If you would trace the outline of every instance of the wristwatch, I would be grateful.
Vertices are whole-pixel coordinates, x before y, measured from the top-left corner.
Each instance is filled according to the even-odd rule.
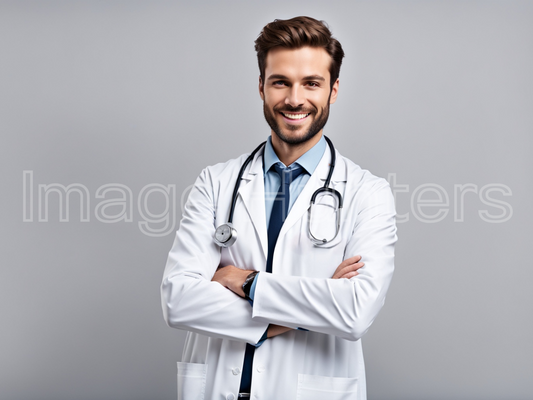
[[[249,295],[255,276],[260,272],[258,271],[254,271],[248,275],[244,282],[242,286],[242,289],[245,295],[245,298],[250,299]]]

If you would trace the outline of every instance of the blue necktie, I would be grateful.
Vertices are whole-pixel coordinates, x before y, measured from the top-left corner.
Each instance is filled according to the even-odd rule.
[[[290,192],[289,187],[293,180],[297,178],[300,174],[304,172],[303,168],[299,166],[292,170],[286,168],[282,168],[279,163],[272,166],[281,179],[281,183],[274,202],[273,205],[268,228],[268,253],[266,267],[266,271],[270,273],[272,272],[272,260],[275,247],[282,226],[287,216],[290,202]]]
[[[290,184],[301,174],[306,171],[302,167],[298,166],[294,169],[290,170],[282,167],[277,163],[272,167],[282,180],[275,199],[273,205],[268,227],[268,253],[266,267],[266,272],[272,273],[272,260],[275,247],[281,228],[288,214],[290,202]],[[251,389],[252,368],[253,364],[253,356],[255,351],[255,347],[247,343],[240,387],[240,393],[250,393]]]

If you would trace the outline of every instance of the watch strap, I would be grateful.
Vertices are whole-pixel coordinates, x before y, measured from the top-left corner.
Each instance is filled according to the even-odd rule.
[[[249,299],[249,296],[252,285],[256,275],[260,272],[258,271],[252,271],[247,277],[244,282],[242,286],[242,289],[245,295],[245,298]]]

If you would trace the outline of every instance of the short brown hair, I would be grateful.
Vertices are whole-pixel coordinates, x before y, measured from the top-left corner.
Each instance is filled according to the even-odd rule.
[[[332,37],[332,34],[327,25],[324,21],[319,21],[313,18],[304,16],[300,16],[285,20],[275,20],[264,27],[255,42],[255,49],[257,53],[260,75],[263,82],[265,81],[266,58],[269,50],[276,47],[281,47],[291,49],[307,46],[324,48],[332,59],[329,70],[330,74],[330,86],[332,87],[339,75],[344,52],[339,41]]]

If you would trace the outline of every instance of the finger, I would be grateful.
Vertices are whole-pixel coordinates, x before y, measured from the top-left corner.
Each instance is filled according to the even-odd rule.
[[[356,256],[348,258],[342,262],[341,263],[337,268],[334,274],[334,275],[338,275],[338,272],[342,270],[342,269],[358,262],[361,260],[361,256],[360,255],[356,255]]]
[[[345,275],[345,274],[356,271],[361,268],[366,264],[362,263],[354,263],[356,264],[351,264],[344,267],[336,271],[332,278],[335,279],[339,279]]]
[[[356,263],[360,261],[362,257],[359,255],[355,255],[357,256],[350,257],[345,260],[341,264],[347,265]]]
[[[355,263],[346,266],[339,271],[341,274],[342,275],[349,272],[358,270],[359,269],[361,268],[366,264],[362,263]]]
[[[351,271],[353,272],[350,272],[340,277],[339,279],[349,279],[358,275],[360,274],[356,271]]]

